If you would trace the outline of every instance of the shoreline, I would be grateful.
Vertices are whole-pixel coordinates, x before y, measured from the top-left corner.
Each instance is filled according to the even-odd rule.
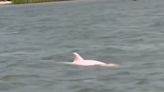
[[[17,3],[10,1],[0,1],[0,7],[1,5],[5,5],[18,4],[27,4],[38,3],[42,3],[51,2],[55,2],[68,1],[72,1],[70,0],[58,0],[54,1],[46,1],[40,2],[42,1],[34,2],[24,2],[26,3],[22,2],[24,3],[20,2],[22,3]]]

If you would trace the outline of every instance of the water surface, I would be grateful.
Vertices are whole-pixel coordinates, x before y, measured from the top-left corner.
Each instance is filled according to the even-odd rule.
[[[164,88],[164,76],[163,72],[164,62],[164,15],[163,6],[164,0],[139,0],[135,1],[129,0],[79,0],[75,1],[52,3],[17,5],[12,5],[0,6],[0,81],[0,91],[3,92],[101,92],[163,92]],[[78,51],[84,58],[100,60],[109,63],[114,63],[122,65],[119,69],[112,69],[101,67],[84,67],[60,64],[60,62],[72,62],[72,52]]]

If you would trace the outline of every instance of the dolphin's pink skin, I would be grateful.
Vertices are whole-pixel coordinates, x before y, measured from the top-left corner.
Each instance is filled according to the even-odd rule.
[[[107,64],[103,62],[95,60],[86,60],[81,57],[77,52],[72,53],[74,54],[74,59],[73,64],[77,65],[86,66],[93,66],[97,65],[102,66],[115,67],[119,67],[119,65],[115,64]]]

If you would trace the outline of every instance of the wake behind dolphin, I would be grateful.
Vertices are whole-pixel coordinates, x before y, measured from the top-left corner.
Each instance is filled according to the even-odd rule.
[[[73,62],[62,62],[65,64],[75,65],[84,66],[98,66],[111,67],[119,67],[119,65],[118,64],[114,64],[110,63],[110,64],[102,62],[103,61],[91,60],[84,59],[76,52],[74,52],[73,55],[74,55],[74,59]]]

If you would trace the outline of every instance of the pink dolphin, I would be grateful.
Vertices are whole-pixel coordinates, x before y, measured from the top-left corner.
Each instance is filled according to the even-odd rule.
[[[86,60],[81,57],[77,52],[72,53],[74,54],[74,59],[73,64],[77,65],[86,66],[95,66],[96,65],[101,66],[114,67],[119,67],[119,65],[115,64],[108,64],[100,61],[94,60]]]

